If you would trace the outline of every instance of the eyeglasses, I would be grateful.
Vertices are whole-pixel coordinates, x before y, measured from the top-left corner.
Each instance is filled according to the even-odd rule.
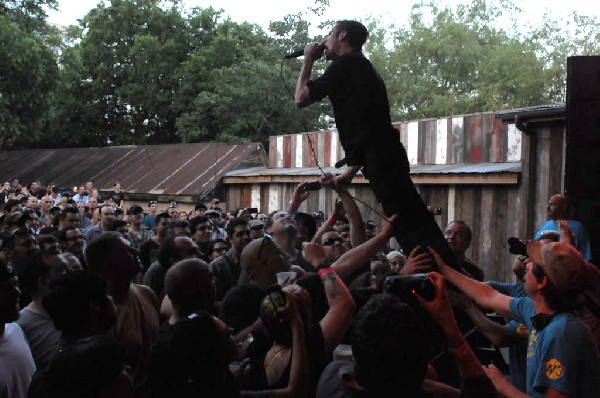
[[[261,253],[263,249],[263,247],[266,241],[273,243],[271,236],[267,235],[264,235],[263,240],[262,238],[261,244],[259,248],[258,254],[258,258],[259,262],[261,258]]]
[[[330,238],[326,240],[322,243],[322,246],[329,246],[333,245],[337,242],[341,244],[343,244],[344,240],[340,237],[335,237],[337,238]]]
[[[222,252],[227,252],[229,249],[225,246],[223,247],[217,247],[213,248],[213,252],[224,253]]]

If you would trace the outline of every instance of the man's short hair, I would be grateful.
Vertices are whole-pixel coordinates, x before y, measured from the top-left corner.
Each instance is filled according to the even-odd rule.
[[[170,220],[171,219],[170,215],[166,212],[163,211],[158,213],[155,218],[155,224],[159,224],[161,219],[165,218]]]
[[[79,215],[80,214],[78,208],[76,207],[66,207],[62,212],[60,218],[60,219],[65,220],[67,214],[75,214]]]
[[[118,219],[114,219],[109,222],[107,227],[107,231],[117,231],[118,228],[122,228],[127,227],[127,222],[123,220]]]
[[[380,294],[372,297],[356,316],[353,322],[350,333],[355,361],[355,376],[358,383],[374,395],[385,395],[390,391],[416,391],[422,383],[431,355],[431,348],[427,332],[420,322],[412,308],[402,302],[395,296],[388,294]]]
[[[208,217],[202,216],[197,216],[195,217],[194,217],[189,221],[192,235],[196,232],[198,225],[204,223],[208,223],[209,221]]]
[[[69,231],[78,230],[75,226],[71,225],[70,225],[68,226],[67,226],[58,232],[58,241],[61,242],[65,242],[68,240],[67,236],[67,232]]]
[[[42,278],[49,278],[50,268],[44,261],[44,256],[42,253],[38,253],[31,258],[24,264],[19,277],[20,282],[27,294],[32,295],[37,293],[38,280]]]
[[[248,225],[248,221],[242,218],[234,218],[229,221],[226,231],[228,236],[228,237],[232,238],[236,227],[241,226]]]
[[[336,22],[336,25],[338,32],[343,31],[347,32],[346,38],[347,37],[349,45],[356,50],[361,50],[368,37],[369,33],[365,26],[361,23],[357,21],[347,20],[341,20]]]
[[[80,331],[88,325],[93,311],[90,304],[104,300],[106,297],[106,282],[99,276],[93,273],[86,271],[73,271],[61,275],[49,281],[48,286],[48,290],[42,301],[42,305],[52,319],[56,328],[67,333],[72,333]]]
[[[122,236],[119,232],[109,231],[94,237],[88,245],[85,252],[85,260],[90,270],[91,270],[101,275],[105,270],[105,264],[109,258],[113,250],[114,245],[120,240]]]
[[[202,210],[206,211],[207,210],[207,206],[203,204],[197,204],[194,208],[194,210]]]
[[[13,249],[15,244],[16,239],[28,236],[34,236],[29,229],[25,227],[21,227],[11,232],[13,233],[8,233],[3,237],[2,242],[2,250]]]

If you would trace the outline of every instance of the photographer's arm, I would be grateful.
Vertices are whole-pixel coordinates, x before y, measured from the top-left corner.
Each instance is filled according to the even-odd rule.
[[[302,202],[306,200],[309,196],[310,192],[303,190],[307,183],[303,182],[298,185],[295,190],[292,196],[287,212],[292,215],[296,214]]]
[[[497,313],[506,316],[511,316],[509,305],[511,297],[499,293],[489,285],[485,283],[477,281],[462,274],[453,269],[446,264],[438,253],[430,247],[429,250],[437,264],[441,273],[447,278],[449,282],[453,284],[482,307],[494,310]]]
[[[445,286],[445,281],[443,276],[437,272],[433,272],[428,274],[435,287],[436,294],[432,301],[426,301],[416,293],[415,296],[432,319],[440,326],[446,337],[450,350],[453,354],[459,368],[463,382],[476,380],[481,382],[473,383],[473,386],[470,382],[463,392],[465,397],[474,396],[481,396],[492,397],[496,396],[493,386],[490,381],[486,378],[486,374],[479,360],[474,353],[459,329],[450,304]]]

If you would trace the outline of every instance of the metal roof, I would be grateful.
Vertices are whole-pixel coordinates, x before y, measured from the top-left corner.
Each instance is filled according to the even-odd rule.
[[[251,143],[240,145],[216,143],[195,143],[191,144],[180,144],[137,146],[121,146],[97,148],[42,149],[14,151],[0,151],[0,179],[4,182],[16,177],[24,184],[34,180],[40,180],[43,184],[52,183],[66,190],[90,180],[100,189],[112,189],[114,182],[120,182],[122,189],[130,193],[165,195],[199,195],[211,188],[228,172],[239,167],[254,167],[266,164],[266,155],[261,143]]]
[[[510,162],[506,163],[488,163],[466,164],[415,165],[411,165],[411,175],[436,174],[480,174],[503,173],[518,173],[522,171],[521,162]],[[248,177],[271,176],[319,176],[323,173],[316,167],[290,168],[277,168],[255,167],[241,170],[233,170],[225,174],[225,177]],[[342,169],[337,169],[333,167],[322,168],[324,172],[333,174],[340,173]]]
[[[496,118],[504,120],[509,119],[514,119],[516,115],[522,118],[532,118],[554,116],[564,117],[566,114],[566,104],[550,104],[548,105],[543,105],[531,107],[514,109],[496,112],[495,113]]]

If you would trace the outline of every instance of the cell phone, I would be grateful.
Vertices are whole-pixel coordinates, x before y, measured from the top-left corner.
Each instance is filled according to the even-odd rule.
[[[415,299],[412,296],[416,293],[427,301],[432,301],[435,296],[435,286],[427,274],[414,274],[412,275],[399,275],[387,277],[384,282],[384,291],[395,295],[404,301],[411,301]]]
[[[526,247],[526,243],[518,238],[514,237],[509,237],[511,238],[508,238],[507,242],[509,246],[509,251],[511,254],[518,255],[528,256]]]
[[[281,286],[278,284],[276,284],[271,286],[267,289],[267,293],[273,305],[276,309],[285,307],[287,302],[285,294],[282,290]]]
[[[310,191],[314,191],[319,190],[321,189],[321,185],[319,181],[313,181],[315,182],[310,182],[304,185],[303,189],[305,192]]]

